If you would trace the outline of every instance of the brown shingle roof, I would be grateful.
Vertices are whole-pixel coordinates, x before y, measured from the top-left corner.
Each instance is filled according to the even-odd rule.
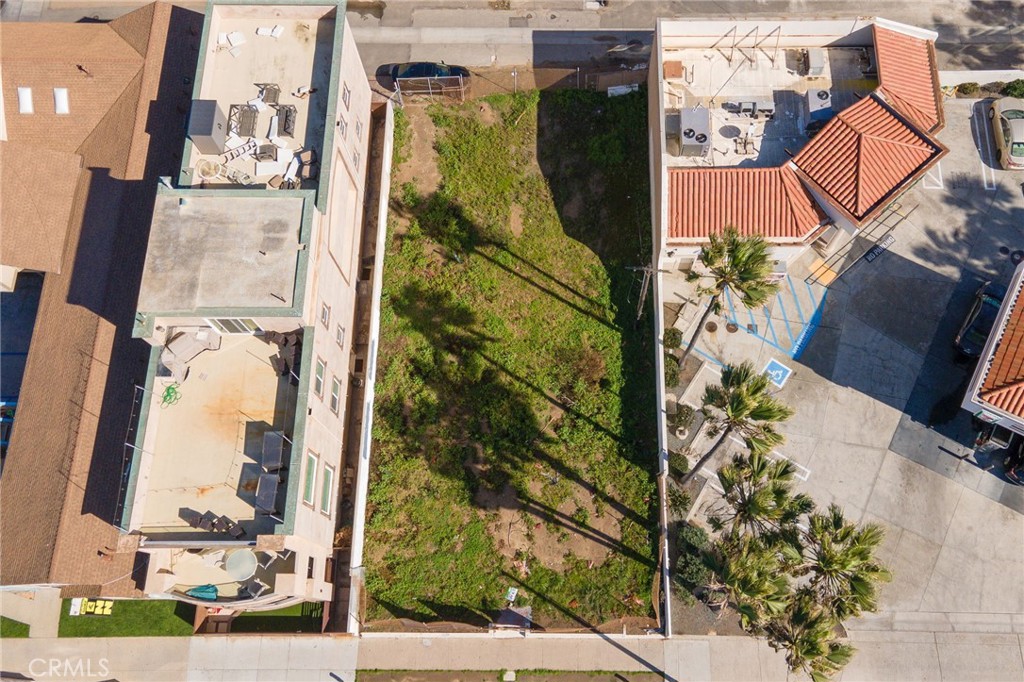
[[[0,263],[11,267],[48,272],[60,272],[70,216],[83,158],[74,153],[41,149],[33,145],[9,141],[0,143],[0,250]]]
[[[725,227],[734,227],[745,234],[760,234],[770,241],[788,243],[801,242],[825,221],[826,217],[790,167],[777,168],[673,168],[669,170],[669,242],[703,242],[709,234],[721,232]]]
[[[1019,291],[1008,316],[1006,324],[979,392],[979,397],[994,407],[1024,419],[1024,309],[1021,305]]]
[[[131,577],[136,556],[124,552],[104,561],[97,550],[117,544],[119,532],[111,523],[121,470],[124,437],[132,402],[132,387],[145,369],[146,346],[129,338],[141,261],[157,178],[174,170],[173,152],[180,151],[183,116],[189,94],[179,88],[183,78],[195,73],[195,46],[183,28],[196,29],[202,16],[160,3],[141,9],[148,25],[132,13],[108,25],[84,24],[56,25],[56,33],[66,39],[81,35],[81,41],[57,42],[49,37],[54,25],[28,23],[29,31],[3,26],[4,96],[8,102],[8,53],[35,55],[41,65],[18,65],[41,79],[47,66],[50,80],[40,80],[43,88],[57,87],[70,68],[80,63],[96,75],[86,86],[96,108],[87,110],[93,129],[74,123],[75,149],[84,159],[70,219],[62,272],[45,277],[4,474],[0,479],[0,583],[7,585],[53,583],[101,586],[103,595],[138,594]],[[73,142],[45,134],[45,124],[19,122],[13,129],[8,115],[9,139],[64,150]],[[100,79],[109,86],[105,94],[94,87]],[[74,89],[70,95],[72,117],[77,109]],[[156,98],[162,80],[170,89]],[[117,64],[98,58],[118,54]],[[23,52],[15,39],[29,41]],[[106,77],[116,71],[122,81]],[[136,69],[121,68],[136,61]],[[167,38],[173,24],[175,37]],[[145,60],[137,51],[144,46]]]
[[[911,36],[873,24],[874,43],[880,85],[878,89],[886,100],[926,132],[934,132],[941,128],[944,122],[933,45],[931,41]]]
[[[905,186],[945,153],[943,147],[916,130],[873,94],[839,113],[794,157],[793,162],[803,177],[821,192],[859,226],[866,223]]]

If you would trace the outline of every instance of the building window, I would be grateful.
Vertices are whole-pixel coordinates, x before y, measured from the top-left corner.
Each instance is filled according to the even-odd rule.
[[[314,378],[314,391],[316,395],[322,398],[323,394],[325,369],[325,363],[322,359],[318,357],[316,362],[316,366]]]
[[[338,128],[340,129],[343,139],[347,139],[347,122],[343,116],[339,116],[338,121]]]
[[[321,312],[320,319],[322,323],[325,327],[329,327],[330,317],[330,306],[323,302]]]
[[[18,87],[17,92],[18,97],[19,113],[22,114],[34,114],[34,109],[32,91],[32,87]]]
[[[315,486],[318,463],[319,459],[316,453],[307,450],[306,459],[306,466],[303,483],[303,502],[309,505],[313,505],[315,500]]]
[[[340,382],[337,377],[332,377],[332,383],[330,399],[330,409],[336,414],[338,414],[340,406]]]
[[[343,102],[345,105],[346,109],[350,109],[350,102],[351,92],[347,84],[343,84],[342,97]]]
[[[256,324],[254,320],[246,318],[217,318],[208,320],[208,321],[223,334],[255,334],[263,330]]]
[[[359,120],[357,120],[355,126],[355,133],[358,140],[362,140],[362,122]]]
[[[320,503],[321,512],[326,515],[330,516],[332,512],[332,508],[333,496],[332,491],[335,469],[329,465],[325,465],[321,485],[321,505]]]
[[[68,90],[67,88],[53,88],[54,103],[55,109],[55,113],[59,115],[65,115],[70,114]]]
[[[355,152],[353,155],[353,161],[354,167],[357,171],[359,169],[361,160],[360,152]]]
[[[338,324],[336,330],[336,341],[339,346],[344,347],[345,335],[345,330],[342,325]]]

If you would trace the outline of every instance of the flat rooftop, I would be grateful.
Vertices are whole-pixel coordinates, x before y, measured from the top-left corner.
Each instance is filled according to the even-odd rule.
[[[305,198],[278,193],[250,192],[225,196],[219,192],[178,194],[172,192],[157,194],[138,306],[140,312],[171,312],[210,308],[292,307],[299,260],[306,253],[299,249]]]
[[[725,47],[720,49],[687,48],[663,50],[664,76],[664,106],[666,114],[701,106],[709,111],[711,151],[706,157],[665,155],[666,165],[681,167],[776,167],[783,164],[810,140],[805,131],[810,119],[807,94],[823,90],[830,92],[832,112],[838,113],[878,87],[878,81],[872,74],[872,51],[868,48],[817,48],[823,57],[819,75],[810,75],[804,50],[795,48],[765,49],[738,48],[732,51]],[[742,110],[750,102],[764,110],[775,110],[770,118],[763,113],[754,118]],[[742,142],[748,135],[751,143],[745,147]]]
[[[248,152],[228,161],[222,154],[202,154],[192,145],[190,154],[183,162],[183,169],[195,168],[205,159],[207,170],[219,165],[219,172],[194,171],[185,176],[185,183],[195,186],[234,185],[264,185],[276,175],[283,175],[291,156],[303,150],[313,150],[320,159],[324,136],[336,23],[334,6],[270,6],[214,5],[209,16],[207,47],[197,99],[216,101],[224,116],[230,117],[233,106],[242,106],[260,97],[262,86],[269,84],[278,88],[277,104],[295,107],[294,129],[286,133],[271,129],[272,120],[280,112],[273,106],[261,104],[254,130],[248,131],[231,121],[230,126],[240,143],[253,142],[257,145],[272,144],[272,137],[280,142],[282,150],[272,162],[258,165],[253,154]],[[315,177],[302,180],[302,187],[315,187]],[[300,87],[312,91],[306,96],[300,96]]]
[[[290,436],[295,418],[297,387],[273,368],[269,359],[278,353],[278,347],[255,335],[224,335],[219,349],[201,352],[190,361],[188,377],[175,389],[180,399],[166,400],[166,388],[176,382],[170,377],[157,376],[151,394],[145,433],[145,449],[139,476],[131,524],[149,536],[206,537],[210,533],[189,527],[187,510],[225,516],[240,524],[250,539],[261,533],[272,533],[275,522],[270,516],[256,513],[257,484],[262,470],[263,434],[268,431],[282,431]],[[278,511],[282,511],[286,482],[279,484]]]

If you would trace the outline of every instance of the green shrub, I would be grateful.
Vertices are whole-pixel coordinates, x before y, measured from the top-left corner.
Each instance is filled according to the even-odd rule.
[[[676,413],[669,416],[669,421],[674,428],[681,429],[689,429],[693,423],[695,415],[695,411],[689,404],[680,403],[677,408]]]
[[[1016,79],[1005,84],[1001,90],[1001,94],[1008,97],[1019,98],[1024,98],[1024,79]]]
[[[685,517],[692,504],[691,498],[689,494],[675,487],[669,486],[667,493],[669,509],[672,514],[679,517]]]
[[[966,82],[959,85],[956,91],[966,97],[974,97],[979,93],[980,87],[978,83],[974,82]]]
[[[677,531],[676,538],[680,553],[691,552],[698,552],[703,550],[708,546],[709,538],[706,532],[700,527],[688,524],[682,524]]]
[[[711,572],[705,565],[699,553],[684,553],[679,556],[675,567],[674,576],[675,580],[690,590],[709,584],[711,577]]]
[[[402,203],[409,208],[414,208],[418,206],[421,200],[421,198],[415,186],[412,182],[405,182],[401,187],[402,199]]]
[[[677,476],[683,476],[688,472],[690,467],[688,455],[685,451],[673,451],[669,453],[668,462],[670,473]]]
[[[673,387],[678,385],[680,380],[680,369],[679,360],[673,355],[666,354],[664,360],[664,378],[666,387]]]
[[[392,172],[397,171],[398,167],[408,159],[411,153],[411,129],[409,120],[402,108],[398,107],[394,111],[393,155],[392,158]]]
[[[680,347],[682,342],[682,333],[679,329],[672,327],[665,330],[664,333],[663,339],[665,347],[669,349],[675,349]]]

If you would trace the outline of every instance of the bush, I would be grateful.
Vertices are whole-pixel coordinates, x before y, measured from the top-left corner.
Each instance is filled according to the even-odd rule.
[[[682,553],[678,558],[675,568],[674,574],[675,580],[690,590],[706,585],[710,582],[711,576],[711,572],[705,565],[699,553]]]
[[[1024,79],[1016,79],[1004,85],[1001,90],[1001,94],[1008,97],[1020,98],[1024,98]]]
[[[684,476],[690,469],[688,454],[683,451],[674,451],[669,453],[668,462],[669,472],[677,476]]]
[[[663,339],[665,347],[669,349],[675,349],[680,347],[682,342],[682,333],[679,329],[672,327],[665,330],[664,333]]]
[[[979,93],[980,87],[978,83],[974,82],[966,82],[959,85],[957,89],[958,93],[966,97],[974,97]]]
[[[680,380],[680,369],[679,360],[674,355],[666,354],[664,360],[664,378],[666,388],[677,386]]]
[[[669,416],[669,420],[672,426],[678,429],[688,429],[693,423],[695,415],[695,410],[689,404],[680,403],[677,407],[675,414]]]
[[[688,524],[684,524],[679,527],[676,537],[677,543],[680,553],[684,553],[688,552],[693,553],[702,551],[708,546],[709,538],[706,532],[700,527]]]
[[[673,486],[669,486],[667,492],[669,510],[674,515],[678,517],[685,517],[692,504],[692,500],[689,494]]]

